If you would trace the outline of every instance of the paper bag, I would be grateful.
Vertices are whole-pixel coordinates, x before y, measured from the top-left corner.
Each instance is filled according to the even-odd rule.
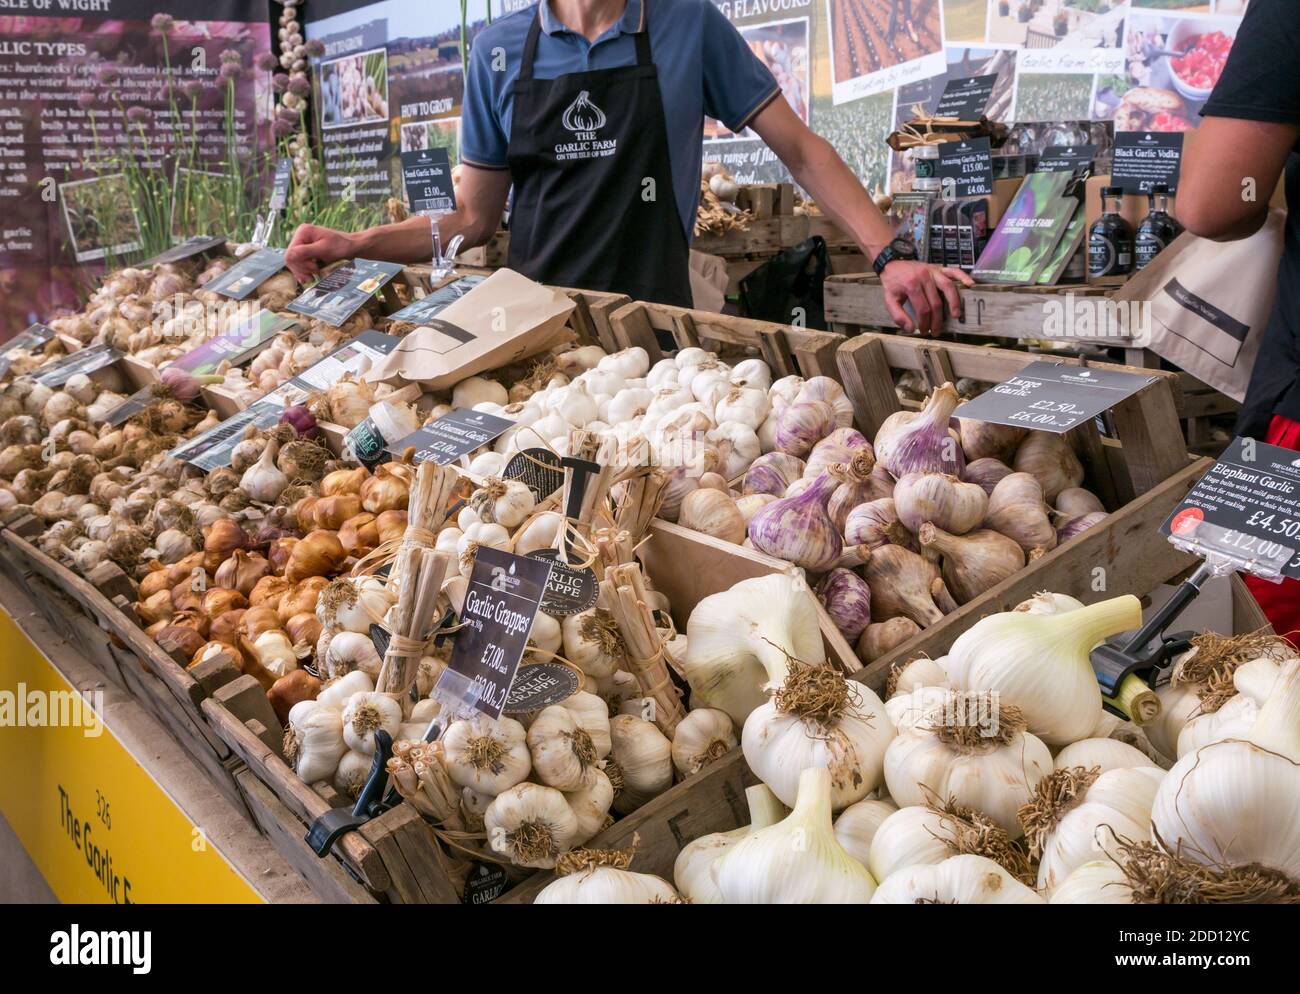
[[[718,313],[722,312],[726,302],[726,292],[729,282],[726,261],[720,257],[692,250],[689,257],[689,272],[693,306],[694,309]]]
[[[371,383],[388,382],[398,385],[418,383],[428,390],[441,390],[471,375],[517,362],[566,342],[574,334],[565,326],[576,305],[564,292],[538,284],[511,270],[500,269],[439,313],[436,319],[408,334],[389,355],[377,361],[363,377]]]
[[[1158,254],[1149,265],[1114,294],[1114,300],[1140,302],[1144,307],[1116,309],[1122,326],[1138,345],[1146,347],[1181,369],[1237,401],[1243,401],[1261,340],[1273,307],[1277,271],[1283,246],[1284,212],[1273,208],[1261,229],[1248,238],[1230,242],[1214,242],[1185,233]]]

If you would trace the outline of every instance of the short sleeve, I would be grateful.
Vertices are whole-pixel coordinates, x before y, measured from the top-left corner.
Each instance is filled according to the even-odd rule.
[[[496,93],[493,86],[494,79],[504,74],[493,72],[490,65],[491,47],[484,44],[475,44],[471,49],[462,110],[460,147],[460,158],[464,163],[489,168],[507,168],[508,139],[502,124]]]
[[[1201,115],[1278,123],[1300,123],[1300,65],[1297,61],[1297,53],[1300,49],[1300,22],[1293,0],[1252,0],[1240,24],[1223,73],[1202,111]]]
[[[745,40],[720,9],[710,2],[704,2],[703,26],[704,108],[707,115],[720,121],[733,132],[740,132],[780,91],[773,75],[749,47]]]

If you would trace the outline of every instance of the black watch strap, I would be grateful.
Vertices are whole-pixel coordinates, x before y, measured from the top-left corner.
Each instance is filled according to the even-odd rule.
[[[881,275],[885,267],[891,262],[897,260],[916,261],[918,256],[914,246],[909,242],[903,239],[894,239],[879,252],[873,262],[873,268],[877,276]]]

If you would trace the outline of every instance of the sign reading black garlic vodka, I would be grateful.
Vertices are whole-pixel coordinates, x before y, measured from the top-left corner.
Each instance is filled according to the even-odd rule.
[[[1176,192],[1179,178],[1184,136],[1182,132],[1116,132],[1112,155],[1111,184],[1122,188],[1125,194],[1146,194],[1151,192],[1154,185],[1164,183],[1171,194]]]
[[[1061,434],[1108,410],[1150,384],[1156,377],[1116,371],[1097,366],[1086,367],[1036,360],[1011,378],[958,407],[953,414],[958,417]]]
[[[473,707],[494,719],[501,717],[517,673],[550,574],[550,564],[516,555],[486,546],[478,546],[460,617],[461,628],[456,637],[448,668],[471,681],[479,695]]]
[[[1237,438],[1183,499],[1160,529],[1177,545],[1202,556],[1219,555],[1230,559],[1237,568],[1263,576],[1300,578],[1300,453],[1247,438]]]

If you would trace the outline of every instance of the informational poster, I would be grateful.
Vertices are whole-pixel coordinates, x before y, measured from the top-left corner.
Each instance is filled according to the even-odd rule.
[[[152,227],[165,238],[173,222],[184,238],[196,233],[214,171],[226,148],[228,125],[241,147],[252,147],[259,126],[269,123],[269,74],[255,67],[256,57],[270,49],[271,25],[265,0],[172,0],[163,7],[140,0],[71,0],[53,4],[30,0],[7,0],[0,9],[0,119],[0,341],[63,308],[76,308],[105,265],[121,265],[130,255],[161,248],[145,244],[142,228],[149,216],[159,219]],[[226,79],[233,83],[233,105],[227,115]],[[161,189],[153,179],[160,170],[170,179]]]

